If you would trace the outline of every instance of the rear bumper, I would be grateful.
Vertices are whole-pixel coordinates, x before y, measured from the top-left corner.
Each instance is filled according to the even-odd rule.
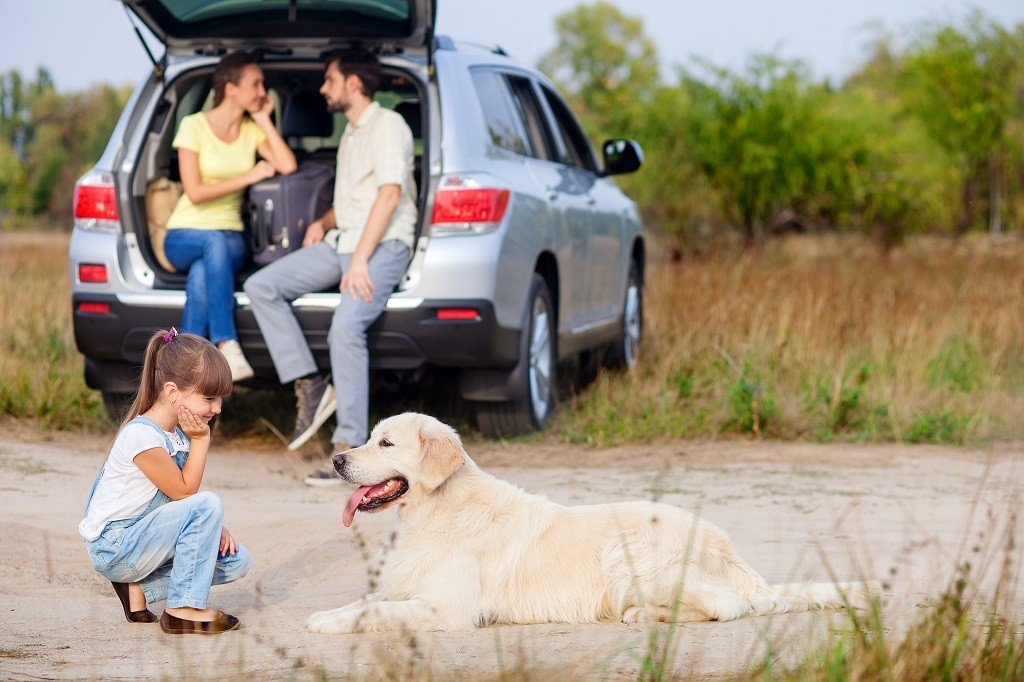
[[[413,307],[388,308],[370,327],[367,333],[371,370],[413,371],[428,365],[453,368],[510,370],[518,360],[520,330],[498,326],[491,301],[464,299],[452,300],[423,300]],[[92,389],[125,392],[135,390],[146,346],[153,332],[180,323],[184,296],[179,292],[147,296],[145,301],[136,303],[116,294],[75,292],[72,297],[74,334],[77,346],[86,359],[86,382]],[[301,298],[295,306],[295,313],[318,364],[324,372],[330,369],[328,333],[334,309],[330,295],[314,295],[306,305]],[[256,374],[253,384],[277,384],[277,374],[251,310],[246,302],[236,308],[235,319],[241,345]],[[472,320],[441,320],[437,310],[446,308],[475,309],[478,315]],[[93,309],[99,304],[106,306],[106,313],[82,311],[83,302]]]

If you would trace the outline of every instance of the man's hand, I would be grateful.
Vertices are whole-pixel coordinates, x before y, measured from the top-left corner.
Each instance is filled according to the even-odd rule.
[[[309,223],[303,239],[302,245],[303,247],[322,242],[326,233],[322,220],[314,220],[313,222]]]
[[[369,274],[368,262],[365,258],[353,255],[348,270],[342,278],[339,289],[343,295],[347,290],[354,299],[361,298],[367,302],[371,301],[376,288]]]

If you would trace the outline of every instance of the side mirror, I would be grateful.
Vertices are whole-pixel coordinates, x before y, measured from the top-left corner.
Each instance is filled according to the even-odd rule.
[[[630,173],[639,169],[643,162],[643,153],[641,147],[636,141],[625,139],[613,139],[605,142],[602,146],[604,169],[601,176],[609,176]]]

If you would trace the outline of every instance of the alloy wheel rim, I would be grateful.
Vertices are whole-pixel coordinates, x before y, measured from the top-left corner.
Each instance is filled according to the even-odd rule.
[[[642,313],[641,309],[639,287],[632,283],[627,290],[624,315],[623,344],[623,353],[626,366],[631,369],[635,366],[642,333]]]
[[[539,422],[545,419],[550,406],[551,378],[552,367],[551,346],[548,311],[542,300],[539,298],[534,301],[532,330],[529,353],[529,375],[531,399],[534,415]]]

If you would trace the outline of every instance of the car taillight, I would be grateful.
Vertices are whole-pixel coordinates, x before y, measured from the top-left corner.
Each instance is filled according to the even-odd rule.
[[[87,301],[79,303],[78,310],[80,313],[93,314],[108,314],[110,311],[110,304],[103,302],[91,302]]]
[[[474,222],[499,222],[503,216],[508,202],[509,190],[494,188],[441,189],[437,190],[431,224]]]
[[[96,173],[83,178],[75,185],[73,204],[73,218],[86,220],[91,219],[109,221],[116,221],[119,217],[116,200],[116,194],[112,176],[108,173]]]
[[[510,192],[507,188],[477,186],[476,183],[458,178],[452,178],[447,185],[443,184],[436,190],[431,222],[431,229],[434,234],[481,233],[495,229],[504,216],[510,197]]]
[[[105,265],[101,264],[82,263],[78,265],[78,278],[81,283],[107,283],[107,269]]]
[[[437,310],[436,316],[438,320],[445,321],[474,321],[479,319],[479,313],[476,309],[470,308],[443,308]]]

